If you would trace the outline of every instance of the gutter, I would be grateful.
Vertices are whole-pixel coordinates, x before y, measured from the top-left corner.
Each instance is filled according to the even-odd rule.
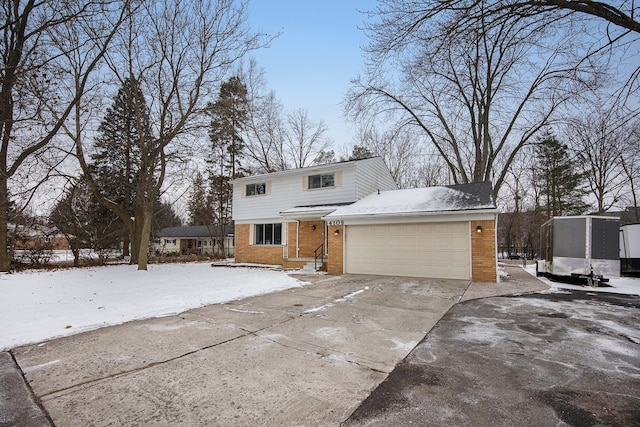
[[[322,219],[326,221],[329,220],[342,220],[346,221],[353,220],[384,219],[393,218],[398,218],[427,217],[431,218],[441,216],[461,216],[465,215],[470,216],[475,216],[486,215],[492,219],[493,219],[493,215],[499,214],[499,210],[496,207],[491,209],[466,210],[462,211],[432,211],[410,212],[386,213],[352,214],[354,215],[336,215],[333,213],[323,216]]]

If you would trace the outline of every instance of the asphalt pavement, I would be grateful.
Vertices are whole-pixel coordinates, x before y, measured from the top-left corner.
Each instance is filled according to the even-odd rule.
[[[343,425],[348,426],[388,426],[392,425],[451,426],[640,426],[640,297],[634,296],[598,293],[585,290],[486,298],[462,303],[453,307],[418,345],[370,395]]]

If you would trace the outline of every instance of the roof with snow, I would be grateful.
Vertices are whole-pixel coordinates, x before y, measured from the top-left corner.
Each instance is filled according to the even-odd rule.
[[[493,190],[490,182],[481,182],[479,183],[463,184],[422,188],[385,191],[374,193],[348,206],[340,207],[324,218],[330,219],[379,215],[399,215],[429,213],[440,213],[479,210],[493,210],[497,209],[493,195]]]
[[[165,237],[188,238],[205,238],[218,235],[216,226],[199,225],[197,226],[192,226],[170,227],[164,228],[156,233],[156,237]],[[234,234],[234,227],[228,224],[225,228],[225,235],[229,236]]]
[[[349,205],[355,202],[346,202],[344,203],[339,203],[319,205],[301,206],[297,206],[280,212],[281,215],[297,214],[304,213],[315,213],[330,212],[334,211],[340,207]]]

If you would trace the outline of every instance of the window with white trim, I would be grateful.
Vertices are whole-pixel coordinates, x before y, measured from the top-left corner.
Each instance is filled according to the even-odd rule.
[[[266,194],[266,183],[255,183],[253,184],[248,184],[247,183],[245,192],[246,196],[251,196],[262,195]]]
[[[308,176],[308,188],[311,189],[326,188],[331,187],[335,187],[335,173],[329,173],[325,174],[312,175]]]
[[[277,223],[275,224],[255,224],[255,245],[282,245],[282,224]]]

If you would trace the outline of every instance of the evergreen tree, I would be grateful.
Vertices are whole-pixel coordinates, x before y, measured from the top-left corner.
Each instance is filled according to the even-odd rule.
[[[537,178],[541,183],[541,191],[542,201],[548,217],[556,216],[582,214],[589,206],[582,200],[586,192],[582,186],[584,182],[584,174],[577,172],[570,157],[567,145],[560,142],[551,131],[546,131],[538,140],[537,162]]]
[[[128,255],[129,243],[131,243],[131,263],[137,263],[139,246],[142,238],[142,226],[146,211],[150,210],[153,217],[153,208],[157,202],[157,196],[149,199],[149,188],[153,187],[155,171],[160,161],[159,154],[155,147],[155,140],[152,134],[148,108],[143,94],[136,79],[128,78],[123,83],[100,124],[94,146],[95,150],[89,168],[98,192],[103,198],[103,203],[108,200],[107,205],[117,213],[127,227],[122,237],[124,256]]]
[[[359,160],[374,157],[374,155],[366,146],[362,145],[354,145],[352,153],[348,160],[352,161],[353,160]]]
[[[241,162],[243,158],[245,145],[241,135],[247,120],[249,106],[246,87],[238,77],[234,76],[221,85],[218,98],[214,103],[210,103],[208,107],[211,117],[211,121],[209,134],[211,142],[211,157],[207,160],[211,166],[209,176],[209,198],[213,216],[213,224],[212,235],[224,236],[225,227],[231,223],[232,188],[230,181],[235,178],[242,176],[246,172],[242,167]],[[217,239],[221,252],[224,239]]]
[[[214,217],[210,195],[202,175],[198,172],[192,183],[192,188],[187,205],[187,209],[189,213],[189,225],[213,225]]]
[[[154,225],[153,229],[156,231],[169,227],[178,227],[182,225],[182,221],[175,211],[170,203],[161,201],[158,197],[154,209]]]
[[[334,163],[337,161],[336,159],[334,150],[321,150],[316,157],[313,162],[314,165],[324,165]]]
[[[80,248],[90,248],[100,254],[106,249],[113,249],[119,246],[124,227],[118,216],[99,203],[97,199],[90,189],[86,180],[82,176],[69,187],[50,213],[49,220],[61,233],[65,235],[70,244],[74,258],[74,266],[78,266]]]
[[[242,134],[247,118],[249,105],[247,95],[247,88],[238,77],[233,76],[221,85],[218,99],[213,103],[209,104],[208,109],[212,119],[209,134],[212,146],[213,156],[212,161],[213,165],[220,165],[217,174],[234,178],[242,175],[241,161],[244,156],[243,152],[245,147]]]

